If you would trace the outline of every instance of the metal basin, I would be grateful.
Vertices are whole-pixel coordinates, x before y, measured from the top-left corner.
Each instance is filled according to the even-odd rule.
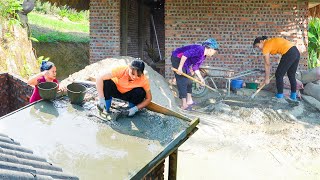
[[[70,100],[72,104],[81,104],[84,99],[85,94],[87,89],[86,88],[86,87],[80,84],[76,83],[72,83],[67,86],[67,93]]]
[[[43,100],[50,100],[55,99],[57,94],[58,84],[54,82],[43,82],[38,84],[39,92],[40,95]]]

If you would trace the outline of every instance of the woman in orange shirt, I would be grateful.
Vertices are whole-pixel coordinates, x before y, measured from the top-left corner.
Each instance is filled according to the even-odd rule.
[[[289,41],[283,38],[277,37],[268,39],[265,35],[261,37],[257,37],[254,41],[253,46],[261,49],[264,57],[265,69],[265,85],[270,83],[269,75],[270,77],[270,55],[278,54],[282,55],[280,62],[278,65],[275,75],[276,79],[277,92],[276,97],[279,98],[284,98],[283,91],[283,78],[286,73],[289,79],[291,87],[291,92],[290,97],[293,101],[297,99],[296,90],[296,80],[295,76],[299,63],[300,57],[300,53],[297,48]]]
[[[124,100],[129,102],[128,116],[132,116],[141,109],[147,106],[151,102],[152,98],[150,88],[149,79],[144,75],[144,71],[145,65],[143,61],[139,60],[133,60],[130,65],[122,66],[117,67],[109,71],[97,78],[96,83],[96,87],[98,92],[99,100],[97,105],[100,110],[106,109],[109,114],[111,105],[112,97]]]

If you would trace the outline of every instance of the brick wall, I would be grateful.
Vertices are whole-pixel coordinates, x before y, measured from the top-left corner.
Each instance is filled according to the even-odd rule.
[[[108,1],[102,0],[91,0],[90,3],[90,62],[93,63],[103,59],[120,55],[120,0],[112,0]]]
[[[120,31],[121,25],[120,19],[121,7],[121,0],[113,0],[105,2],[101,0],[91,0],[90,3],[90,64],[106,58],[120,55],[121,49],[121,37],[122,35]],[[142,58],[147,59],[146,62],[151,62],[147,54],[143,50],[145,47],[145,42],[146,40],[149,44],[152,40],[156,49],[155,39],[151,37],[151,33],[154,34],[150,20],[150,7],[144,5],[143,9],[144,13],[142,21],[142,28],[139,29],[139,0],[129,0],[127,3],[127,16],[126,14],[127,22],[127,56],[139,57],[139,52],[142,48]],[[160,10],[157,10],[154,18],[156,25],[161,51],[164,55],[164,9]],[[142,41],[142,47],[138,44]],[[141,34],[145,37],[140,36],[138,35]]]
[[[8,88],[9,90],[8,79],[8,74],[6,73],[1,73],[0,76],[0,117],[10,112],[9,99],[9,93]]]
[[[220,45],[220,49],[219,54],[212,58],[206,60],[207,65],[219,67],[227,67],[238,72],[251,68],[263,68],[263,60],[260,52],[253,50],[252,44],[255,37],[265,35],[270,37],[279,36],[286,38],[302,46],[307,45],[307,30],[308,8],[308,3],[304,2],[298,2],[298,0],[276,0],[272,1],[264,0],[250,0],[246,1],[238,0],[209,0],[205,1],[201,0],[195,0],[178,1],[168,0],[165,3],[165,47],[166,61],[166,78],[172,77],[170,57],[172,50],[181,46],[194,43],[200,43],[208,37],[212,37],[216,38]],[[303,53],[301,60],[300,69],[306,69],[307,54]],[[272,57],[273,61],[279,57]],[[273,67],[277,67],[274,63]]]
[[[151,58],[149,57],[147,52],[145,50],[147,46],[146,45],[146,41],[149,45],[151,42],[151,29],[150,12],[150,8],[147,6],[145,6],[144,17],[145,17],[144,20],[144,26],[145,38],[145,42],[143,42],[143,49],[144,47],[143,56],[143,60],[145,60],[147,62],[152,62]]]
[[[128,0],[128,50],[127,48],[128,52],[127,55],[133,57],[138,58],[139,56],[139,13],[138,8],[139,10],[139,4],[137,0]]]
[[[33,87],[29,86],[26,82],[20,79],[20,78],[10,74],[5,73],[1,73],[3,74],[0,74],[0,117],[18,109],[28,104],[29,104],[29,99],[32,93],[33,89]]]
[[[155,24],[156,31],[158,39],[158,41],[162,58],[164,58],[165,54],[165,34],[164,9],[164,3],[160,2],[155,5],[153,9],[153,16]],[[153,44],[155,48],[158,48],[157,46],[155,37],[154,37],[153,38]],[[151,32],[154,33],[155,32],[153,31]],[[153,27],[151,28],[153,29]],[[153,36],[155,35],[153,34]],[[157,50],[158,53],[158,49]]]
[[[10,112],[14,111],[24,106],[29,104],[29,100],[31,96],[33,91],[33,87],[28,85],[25,81],[14,75],[8,74],[8,81],[7,81],[9,86],[8,90],[9,92],[10,108]]]

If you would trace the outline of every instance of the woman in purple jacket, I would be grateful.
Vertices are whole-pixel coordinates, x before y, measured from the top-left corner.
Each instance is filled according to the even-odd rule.
[[[192,81],[187,78],[181,75],[182,73],[191,74],[190,69],[192,69],[199,78],[202,83],[205,84],[205,82],[199,70],[200,65],[202,64],[207,56],[211,57],[218,51],[219,46],[215,39],[209,38],[204,42],[200,45],[189,45],[175,49],[172,53],[171,59],[172,65],[175,68],[179,70],[175,75],[177,85],[179,94],[179,97],[182,101],[181,109],[188,109],[190,105],[194,104],[191,94],[192,94]]]

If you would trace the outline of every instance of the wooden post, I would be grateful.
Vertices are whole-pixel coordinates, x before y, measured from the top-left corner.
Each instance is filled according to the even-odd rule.
[[[178,149],[176,149],[173,153],[169,155],[169,169],[168,180],[176,180],[177,178],[177,163],[178,153]]]

